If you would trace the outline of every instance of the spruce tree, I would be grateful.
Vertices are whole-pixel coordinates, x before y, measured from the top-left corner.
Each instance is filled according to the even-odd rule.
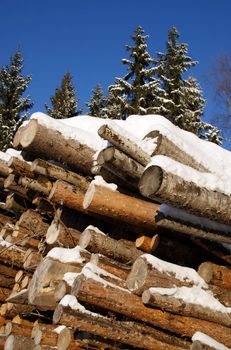
[[[32,79],[31,75],[25,76],[22,75],[23,65],[23,59],[19,48],[11,58],[9,65],[2,67],[0,71],[0,149],[4,151],[12,145],[12,141],[15,133],[17,129],[28,116],[28,110],[34,105],[31,101],[30,96],[22,97],[27,88],[29,83]]]
[[[103,114],[103,110],[107,105],[107,97],[105,96],[104,95],[102,88],[98,83],[95,88],[95,89],[92,90],[92,95],[89,102],[86,104],[88,108],[89,112],[89,113],[91,116],[100,117],[104,118],[106,116]]]
[[[109,118],[126,119],[127,115],[135,114],[142,115],[156,112],[156,108],[159,103],[158,97],[164,95],[164,90],[160,90],[158,86],[158,81],[154,76],[156,68],[155,65],[155,61],[147,51],[147,42],[148,36],[144,34],[144,30],[139,26],[135,31],[131,38],[134,42],[134,46],[127,46],[126,48],[129,53],[129,59],[123,59],[122,63],[128,66],[128,73],[122,78],[116,78],[115,84],[109,87],[108,105],[105,111]]]
[[[56,119],[61,119],[68,118],[79,115],[80,114],[82,110],[77,108],[79,100],[76,96],[76,91],[74,87],[72,82],[72,78],[70,72],[67,72],[64,76],[61,83],[61,87],[56,88],[54,96],[51,96],[50,99],[52,105],[52,109],[46,104],[45,103],[45,107],[49,116]]]

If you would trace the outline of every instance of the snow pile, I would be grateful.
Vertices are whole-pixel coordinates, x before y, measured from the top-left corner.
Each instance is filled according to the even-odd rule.
[[[193,343],[194,341],[198,341],[215,349],[220,350],[230,350],[230,348],[228,348],[207,335],[201,332],[197,332],[193,335],[192,339]]]
[[[88,310],[82,305],[78,302],[75,296],[67,294],[61,300],[59,304],[60,304],[65,307],[70,307],[71,309],[80,311],[82,313],[88,314],[94,317],[100,317],[105,318],[99,314],[94,313]]]
[[[92,187],[93,185],[97,185],[99,186],[108,188],[110,190],[115,192],[116,191],[118,186],[116,184],[112,183],[108,183],[104,180],[102,176],[98,175],[96,175],[90,185]]]
[[[175,276],[175,278],[181,281],[186,282],[193,283],[193,284],[202,288],[208,288],[207,284],[199,275],[194,269],[188,267],[184,267],[171,263],[167,262],[149,254],[144,254],[140,257],[144,259],[148,262],[148,263],[152,265],[154,269],[156,269],[161,272],[164,273]]]
[[[49,251],[49,252],[47,255],[47,257],[51,257],[52,259],[57,260],[63,263],[72,263],[81,264],[85,262],[85,259],[81,257],[81,252],[85,252],[87,251],[83,249],[78,246],[74,247],[76,248],[68,248],[56,247]]]
[[[11,156],[8,154],[4,152],[0,151],[0,160],[1,160],[6,163],[8,163],[9,159],[10,161]]]

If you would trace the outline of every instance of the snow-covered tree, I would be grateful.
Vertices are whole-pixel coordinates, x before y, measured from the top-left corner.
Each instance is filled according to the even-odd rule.
[[[12,141],[15,133],[17,129],[28,116],[28,110],[32,108],[33,104],[29,95],[22,97],[27,88],[32,78],[31,75],[25,76],[22,75],[23,65],[23,59],[19,48],[11,58],[9,64],[1,68],[0,73],[0,149],[4,151],[12,145]]]
[[[122,78],[116,78],[115,84],[109,87],[108,105],[105,109],[105,113],[108,117],[118,119],[125,119],[128,115],[135,114],[143,115],[146,114],[155,113],[159,102],[158,97],[164,95],[165,92],[158,87],[159,82],[154,76],[156,68],[155,65],[155,61],[150,55],[147,50],[147,42],[148,36],[144,34],[144,30],[139,26],[135,31],[133,36],[130,38],[134,41],[134,46],[127,46],[126,49],[130,52],[129,59],[123,59],[122,63],[128,66],[128,73]]]
[[[52,103],[52,108],[50,108],[46,103],[45,105],[48,115],[56,119],[60,119],[67,118],[79,115],[80,114],[82,110],[77,108],[79,100],[76,96],[76,90],[73,85],[72,80],[72,78],[70,72],[67,72],[64,76],[61,83],[61,87],[57,87],[55,91],[55,95],[50,97],[51,105]]]
[[[107,98],[104,94],[102,88],[98,83],[95,88],[95,89],[92,90],[92,95],[89,102],[86,104],[88,108],[89,112],[89,113],[91,116],[100,117],[104,118],[106,116],[102,113],[103,109],[107,106]]]

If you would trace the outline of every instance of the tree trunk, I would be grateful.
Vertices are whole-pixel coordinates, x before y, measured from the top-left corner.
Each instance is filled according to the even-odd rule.
[[[179,208],[184,209],[196,215],[207,217],[213,220],[230,225],[231,223],[231,197],[224,194],[197,186],[194,182],[189,182],[178,176],[166,171],[159,166],[154,165],[147,168],[142,175],[139,185],[139,189],[142,195],[148,198],[153,199],[159,198],[161,201]]]
[[[25,211],[26,209],[27,204],[25,199],[22,197],[21,197],[15,193],[11,193],[6,197],[5,208],[5,209],[11,211],[9,212],[17,213],[21,213]]]
[[[56,160],[62,163],[65,163],[76,169],[80,170],[86,174],[90,174],[93,163],[93,156],[95,151],[79,141],[69,138],[65,137],[60,131],[53,129],[41,124],[38,120],[32,119],[24,128],[20,133],[19,137],[22,148],[29,152],[34,154],[35,157],[40,157],[46,159],[51,159]],[[17,131],[15,138],[17,138]]]
[[[83,275],[79,275],[76,279],[75,284],[75,294],[80,302],[86,302],[91,304],[126,316],[138,320],[183,336],[191,337],[195,332],[200,331],[212,336],[215,340],[223,342],[226,346],[231,347],[231,338],[230,329],[227,327],[207,321],[184,316],[176,315],[156,309],[149,308],[143,305],[141,298],[124,290],[101,283],[93,279],[84,277]]]
[[[117,260],[123,263],[131,264],[143,253],[135,248],[134,243],[129,241],[123,240],[117,240],[105,235],[104,233],[93,227],[88,227],[82,232],[79,243],[80,247],[86,249],[92,253],[99,253],[104,255],[115,260]]]
[[[152,152],[152,156],[157,155],[164,155],[177,161],[181,163],[191,167],[199,171],[204,172],[208,172],[208,171],[202,164],[198,163],[195,159],[180,148],[174,143],[166,136],[162,134],[159,130],[154,130],[147,134],[144,138],[144,140],[147,139],[151,139],[149,138],[155,139],[156,147],[153,153]]]
[[[131,136],[131,138],[124,136],[123,132],[123,128],[121,133],[117,124],[116,127],[106,124],[104,124],[99,128],[98,133],[101,137],[107,140],[121,151],[123,152],[135,160],[142,165],[145,166],[148,164],[151,158],[149,155],[132,140],[133,136]],[[125,134],[128,134],[127,130]]]
[[[155,308],[156,307],[170,312],[174,314],[177,314],[185,316],[193,317],[208,321],[218,323],[230,327],[231,325],[231,312],[227,313],[216,311],[211,308],[205,307],[202,305],[194,304],[186,302],[183,300],[170,295],[162,295],[151,288],[143,292],[142,296],[142,300],[144,304]]]
[[[227,267],[214,264],[210,262],[204,262],[199,266],[198,270],[198,274],[208,283],[227,289],[231,290],[231,269]]]
[[[117,192],[118,191],[113,191],[105,187],[96,185],[92,183],[86,193],[83,204],[83,208],[95,213],[97,213],[108,217],[117,218],[118,220],[132,224],[135,226],[150,230],[155,231],[156,227],[155,220],[155,216],[159,209],[159,205],[149,202]]]
[[[139,163],[114,147],[109,147],[107,148],[102,150],[99,154],[97,158],[97,163],[100,165],[105,165],[110,167],[111,165],[115,170],[117,175],[130,184],[135,188],[139,188],[138,187],[139,180],[144,170],[144,167]]]
[[[74,310],[67,306],[58,305],[55,311],[53,318],[55,323],[61,323],[67,326],[71,326],[78,330],[95,334],[104,338],[111,339],[115,341],[119,341],[126,344],[144,349],[153,349],[168,350],[187,349],[189,345],[186,341],[180,340],[173,336],[171,337],[151,327],[140,325],[134,322],[118,321],[100,315],[95,313],[91,313],[84,308],[81,310]]]

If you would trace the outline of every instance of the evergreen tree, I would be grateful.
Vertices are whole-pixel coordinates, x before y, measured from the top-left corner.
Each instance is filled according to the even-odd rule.
[[[102,111],[107,105],[107,99],[103,92],[102,88],[98,83],[93,91],[92,89],[92,95],[89,102],[86,104],[88,108],[89,112],[89,113],[91,116],[100,117],[105,117],[105,116]]]
[[[162,96],[166,93],[158,87],[158,80],[154,76],[156,68],[155,65],[155,61],[150,55],[147,50],[147,42],[148,36],[144,34],[144,30],[139,26],[135,31],[133,36],[131,37],[134,43],[134,46],[127,46],[126,49],[130,52],[129,59],[123,59],[122,63],[128,66],[128,71],[124,78],[116,78],[115,84],[109,87],[108,105],[104,112],[111,118],[124,119],[129,115],[134,114],[142,115],[156,112],[156,108],[159,104],[158,96]]]
[[[45,103],[45,107],[49,116],[56,119],[61,119],[68,118],[79,115],[80,114],[82,110],[77,108],[79,100],[76,96],[76,91],[73,85],[71,75],[68,71],[64,76],[61,83],[61,88],[57,87],[55,91],[55,95],[50,97],[51,105],[52,103],[52,108],[51,108],[46,104]]]
[[[19,48],[14,55],[10,60],[10,64],[5,66],[1,68],[0,73],[0,149],[4,151],[11,146],[14,135],[17,129],[28,116],[28,110],[34,105],[31,101],[30,96],[22,97],[28,86],[28,85],[32,78],[31,75],[25,76],[22,75],[23,65],[23,61],[21,53]]]
[[[189,69],[197,64],[188,54],[188,48],[186,44],[182,43],[178,43],[179,33],[174,26],[169,32],[168,37],[168,41],[166,45],[166,53],[157,53],[159,59],[158,76],[161,81],[161,87],[166,91],[166,98],[162,100],[162,106],[164,107],[164,111],[163,115],[180,127],[198,134],[200,127],[201,117],[203,113],[205,102],[202,96],[202,92],[195,78],[190,77],[188,80],[184,80],[183,76]]]

